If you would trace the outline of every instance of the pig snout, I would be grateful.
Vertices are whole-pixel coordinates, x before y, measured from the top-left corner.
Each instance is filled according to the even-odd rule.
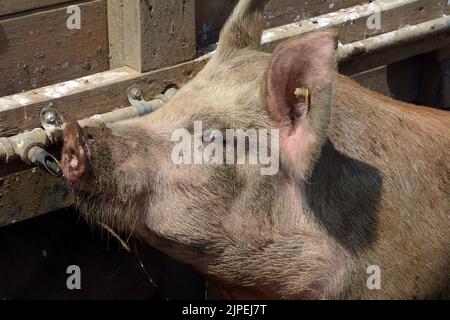
[[[83,130],[76,121],[68,121],[65,125],[63,132],[64,138],[64,144],[62,154],[62,164],[64,176],[69,182],[74,183],[80,182],[88,170],[88,161],[86,143],[86,136]]]

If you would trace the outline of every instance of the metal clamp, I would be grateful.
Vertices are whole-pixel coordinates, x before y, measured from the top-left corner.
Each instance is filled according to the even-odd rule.
[[[140,86],[136,84],[132,84],[127,90],[128,99],[131,105],[136,108],[138,115],[142,116],[147,114],[153,112],[163,106],[178,90],[178,88],[174,87],[169,88],[162,94],[157,95],[153,100],[149,101],[144,101],[142,90]]]
[[[153,106],[144,100],[142,90],[140,86],[136,84],[134,84],[129,87],[127,91],[128,99],[131,105],[135,107],[137,111],[139,116],[143,116],[144,115],[150,113],[154,111]]]
[[[42,109],[40,115],[40,121],[42,126],[45,130],[52,131],[55,129],[60,128],[64,122],[64,120],[61,115],[56,112],[57,111],[53,109],[52,104],[50,104]]]

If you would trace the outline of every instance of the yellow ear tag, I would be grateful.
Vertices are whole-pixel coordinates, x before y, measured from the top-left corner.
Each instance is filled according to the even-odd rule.
[[[311,102],[311,98],[310,93],[308,88],[296,88],[294,92],[294,95],[298,98],[303,97],[307,106],[308,110],[309,110]]]

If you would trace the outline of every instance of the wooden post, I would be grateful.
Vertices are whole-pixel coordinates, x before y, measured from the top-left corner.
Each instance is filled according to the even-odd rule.
[[[195,0],[108,0],[109,31],[110,41],[110,62],[112,68],[126,65],[140,72],[145,72],[173,65],[194,59],[196,53],[195,16]]]
[[[109,55],[110,69],[119,68],[126,65],[124,57],[124,39],[123,0],[107,0],[108,33],[109,41]]]

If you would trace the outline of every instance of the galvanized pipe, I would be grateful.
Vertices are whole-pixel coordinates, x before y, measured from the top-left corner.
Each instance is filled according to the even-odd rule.
[[[345,45],[339,46],[338,58],[339,62],[344,62],[358,57],[364,55],[384,50],[393,45],[398,46],[409,43],[418,41],[432,36],[441,34],[450,31],[450,16],[446,16],[439,18],[415,25],[406,26],[398,30],[372,37]]]
[[[0,161],[7,162],[7,163],[18,159],[21,159],[31,165],[31,162],[28,158],[28,151],[34,146],[38,146],[44,148],[48,147],[48,146],[61,140],[62,136],[62,130],[58,129],[50,131],[41,128],[37,128],[30,131],[13,136],[0,138]]]

